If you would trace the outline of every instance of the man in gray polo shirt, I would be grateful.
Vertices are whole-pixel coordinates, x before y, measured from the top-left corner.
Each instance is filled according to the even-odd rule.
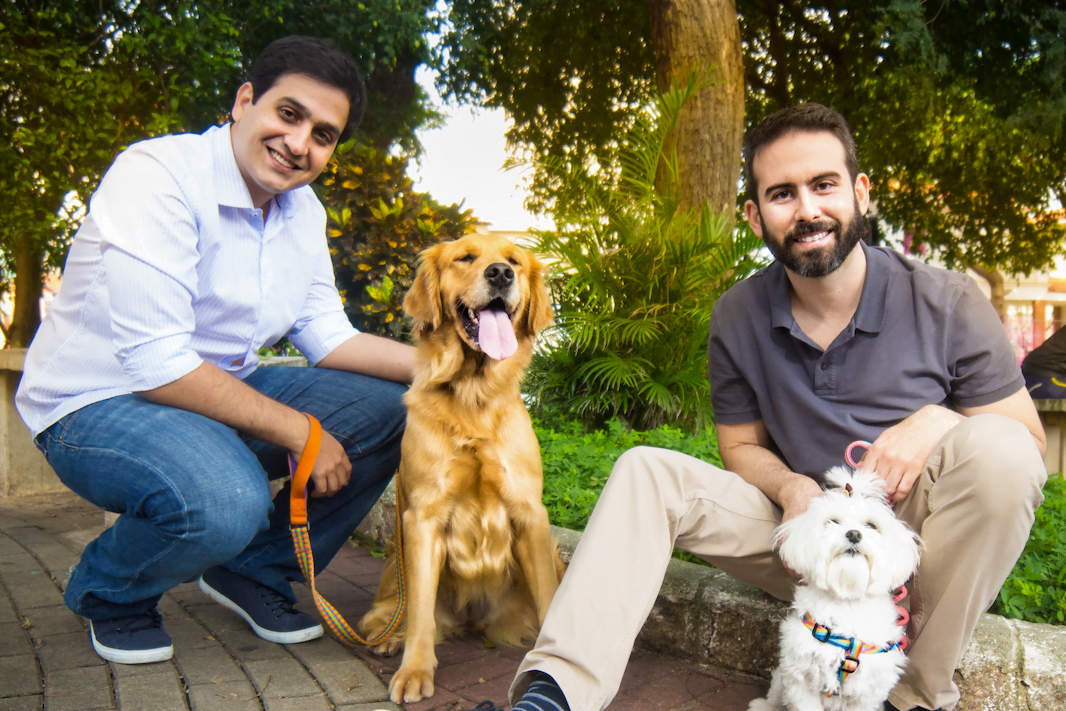
[[[919,264],[889,250],[870,248],[861,243],[870,198],[868,177],[859,172],[853,139],[843,117],[825,106],[805,105],[779,111],[755,127],[746,141],[747,218],[777,261],[728,291],[715,306],[709,344],[709,372],[721,453],[726,471],[672,451],[638,447],[619,458],[550,609],[534,649],[525,658],[510,692],[513,701],[535,684],[516,709],[563,708],[592,711],[607,707],[617,690],[636,635],[653,605],[674,545],[701,556],[729,574],[788,601],[794,583],[770,547],[774,527],[804,511],[813,497],[822,495],[817,479],[831,466],[843,464],[849,443],[871,441],[863,466],[880,474],[901,518],[922,534],[927,549],[911,588],[910,664],[890,698],[893,709],[952,709],[960,698],[952,677],[981,613],[990,605],[1023,548],[1043,495],[1045,437],[1001,322],[969,277]]]

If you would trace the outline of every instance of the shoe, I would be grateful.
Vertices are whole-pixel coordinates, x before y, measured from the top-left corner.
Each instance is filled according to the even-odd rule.
[[[199,580],[199,588],[216,601],[234,611],[246,620],[258,636],[266,640],[281,644],[293,644],[315,639],[323,635],[323,628],[311,616],[296,609],[283,595],[272,589],[219,566],[215,566],[204,572]]]
[[[102,620],[89,620],[90,633],[93,648],[100,657],[108,661],[124,664],[139,664],[165,661],[171,659],[173,655],[172,640],[163,628],[161,616],[154,607],[145,613]]]
[[[487,700],[482,702],[475,707],[473,711],[504,711],[498,707],[490,700]]]

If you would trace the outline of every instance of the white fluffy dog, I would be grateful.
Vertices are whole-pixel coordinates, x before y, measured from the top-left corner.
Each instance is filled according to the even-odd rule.
[[[768,698],[751,701],[748,711],[878,711],[898,680],[906,661],[899,644],[905,630],[900,626],[892,592],[905,583],[919,564],[920,542],[916,534],[896,517],[887,503],[881,481],[875,474],[838,467],[828,471],[825,496],[814,499],[805,513],[782,524],[774,533],[774,544],[785,564],[801,577],[790,614],[781,624],[780,664],[774,672]]]

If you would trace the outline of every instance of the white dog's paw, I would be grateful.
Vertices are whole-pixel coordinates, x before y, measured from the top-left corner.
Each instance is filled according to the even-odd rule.
[[[777,711],[766,698],[752,700],[749,704],[748,711]]]

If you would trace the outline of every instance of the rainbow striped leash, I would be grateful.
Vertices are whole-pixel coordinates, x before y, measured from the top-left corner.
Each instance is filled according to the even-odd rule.
[[[323,618],[338,639],[349,646],[362,645],[373,646],[382,643],[394,632],[403,616],[406,602],[403,557],[402,522],[400,516],[399,486],[397,492],[396,563],[398,594],[397,607],[390,621],[382,631],[371,639],[365,640],[359,636],[334,607],[319,594],[315,586],[314,565],[307,519],[307,484],[321,446],[322,430],[320,423],[311,415],[304,413],[311,425],[311,432],[297,466],[290,455],[289,459],[291,478],[290,513],[290,528],[299,565],[312,591],[315,603]]]

